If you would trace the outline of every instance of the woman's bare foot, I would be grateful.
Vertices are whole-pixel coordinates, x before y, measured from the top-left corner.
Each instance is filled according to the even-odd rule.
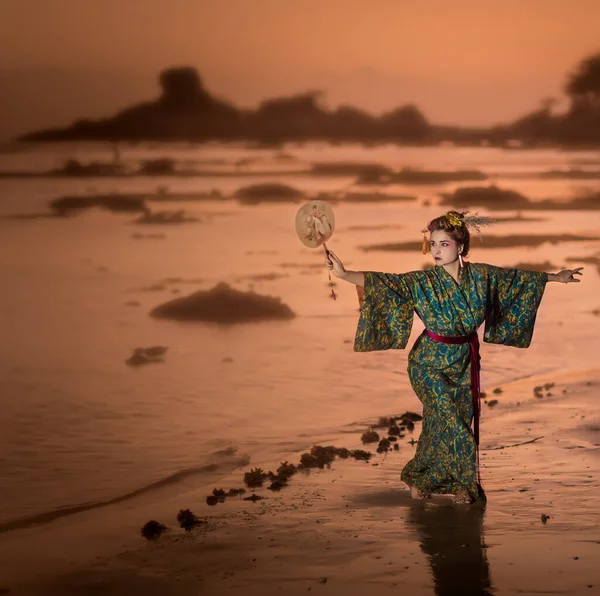
[[[418,488],[414,486],[410,486],[410,494],[411,498],[417,500],[421,500],[431,498],[431,494],[423,492],[423,491]]]
[[[466,489],[459,489],[459,491],[454,495],[453,500],[453,504],[457,505],[461,505],[465,504],[468,505],[474,503],[474,498],[470,495]]]

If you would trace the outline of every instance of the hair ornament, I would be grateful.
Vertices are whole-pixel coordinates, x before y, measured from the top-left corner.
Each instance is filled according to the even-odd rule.
[[[483,243],[483,238],[481,230],[481,227],[485,227],[493,225],[496,223],[496,220],[490,217],[486,216],[482,216],[477,213],[470,214],[466,212],[463,216],[464,218],[462,221],[466,227],[475,230],[479,237]]]
[[[454,213],[452,212],[448,212],[445,216],[445,217],[451,225],[452,225],[457,228],[461,227],[463,224],[463,220]]]

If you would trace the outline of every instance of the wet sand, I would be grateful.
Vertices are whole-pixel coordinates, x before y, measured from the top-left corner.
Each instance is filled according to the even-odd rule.
[[[325,593],[361,595],[370,590],[397,588],[414,595],[458,593],[462,594],[551,593],[590,594],[600,587],[596,563],[600,552],[599,512],[596,506],[600,448],[600,369],[522,379],[500,387],[486,387],[487,398],[499,400],[493,408],[482,405],[482,480],[488,496],[487,508],[453,507],[447,495],[420,502],[411,501],[405,486],[399,480],[401,468],[413,453],[409,435],[402,439],[400,451],[374,457],[369,463],[337,459],[329,469],[298,473],[280,493],[261,488],[255,491],[265,499],[254,503],[235,497],[210,508],[204,501],[210,491],[188,490],[182,485],[178,494],[158,492],[127,502],[55,520],[51,523],[0,535],[0,593],[63,595],[92,594],[243,594],[247,595]],[[208,522],[187,533],[176,525],[175,516],[180,508],[189,508]],[[159,539],[147,543],[138,532],[148,519],[157,519],[170,527]],[[234,470],[223,489],[241,486],[245,467]],[[347,434],[347,448],[359,448],[362,428]],[[276,467],[279,462],[269,462],[264,467]],[[543,524],[542,513],[550,517]]]

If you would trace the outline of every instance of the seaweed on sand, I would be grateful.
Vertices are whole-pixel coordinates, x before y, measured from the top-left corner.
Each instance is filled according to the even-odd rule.
[[[364,461],[368,462],[372,456],[373,454],[370,452],[358,449],[356,449],[351,451],[351,457],[352,457],[357,460]]]
[[[369,430],[362,434],[361,439],[361,440],[363,444],[374,443],[378,441],[379,441],[379,434],[370,427]]]
[[[188,531],[197,525],[208,523],[205,521],[200,519],[189,509],[181,509],[177,515],[177,520],[180,525],[180,527]]]
[[[250,488],[262,486],[264,482],[267,477],[267,475],[262,468],[255,468],[245,473],[244,478],[244,483]]]
[[[390,439],[384,438],[379,442],[377,449],[376,448],[377,453],[387,453],[391,448],[391,444],[389,440]]]
[[[150,520],[142,527],[141,531],[141,535],[148,540],[154,540],[160,537],[160,536],[167,528],[165,525],[155,520]]]

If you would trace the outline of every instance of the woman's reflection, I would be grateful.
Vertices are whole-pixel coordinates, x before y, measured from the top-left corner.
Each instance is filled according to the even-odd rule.
[[[420,503],[411,507],[407,522],[409,526],[413,523],[420,538],[422,551],[426,554],[431,567],[435,588],[435,593],[439,596],[459,595],[464,596],[484,596],[493,594],[490,578],[482,527],[484,512],[483,508],[442,506]]]

